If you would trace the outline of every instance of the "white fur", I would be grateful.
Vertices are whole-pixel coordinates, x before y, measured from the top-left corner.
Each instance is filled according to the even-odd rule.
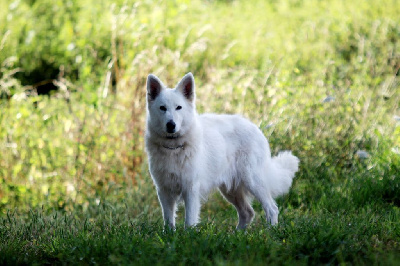
[[[162,207],[165,224],[175,228],[175,214],[178,200],[182,198],[185,204],[185,220],[186,226],[192,226],[198,223],[201,203],[213,189],[218,188],[228,201],[236,207],[239,219],[238,228],[243,230],[252,220],[255,215],[250,203],[253,196],[261,203],[266,214],[266,219],[272,224],[277,224],[279,211],[274,198],[288,192],[294,176],[298,169],[299,160],[288,151],[281,153],[276,157],[271,158],[268,141],[256,125],[238,115],[197,114],[195,106],[195,87],[193,75],[188,72],[177,85],[175,89],[167,89],[156,76],[150,74],[147,80],[147,112],[146,150],[148,154],[150,172],[156,187],[160,203]],[[167,124],[172,120],[175,124],[175,132],[167,132]]]

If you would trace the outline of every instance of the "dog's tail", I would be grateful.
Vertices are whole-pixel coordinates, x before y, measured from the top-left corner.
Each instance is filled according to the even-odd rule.
[[[295,175],[299,168],[299,159],[290,152],[292,151],[283,151],[276,156],[272,158],[272,168],[270,172],[270,176],[271,188],[271,194],[274,198],[287,193],[291,187],[292,181]]]

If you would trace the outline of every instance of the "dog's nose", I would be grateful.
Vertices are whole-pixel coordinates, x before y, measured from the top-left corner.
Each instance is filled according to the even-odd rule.
[[[176,125],[174,121],[170,120],[171,121],[167,122],[166,126],[167,128],[167,132],[170,133],[174,133],[175,131],[175,129]]]

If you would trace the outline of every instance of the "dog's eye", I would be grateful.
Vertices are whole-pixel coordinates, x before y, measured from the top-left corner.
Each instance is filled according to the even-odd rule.
[[[160,106],[160,110],[165,111],[168,109],[164,106]]]
[[[178,106],[177,105],[176,110],[178,110],[182,109],[182,106]]]

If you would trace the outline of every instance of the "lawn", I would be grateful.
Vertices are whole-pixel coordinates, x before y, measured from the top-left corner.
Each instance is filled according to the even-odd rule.
[[[198,0],[97,1],[3,0],[0,6],[0,264],[205,264],[216,265],[317,264],[371,264],[396,265],[400,260],[400,7],[398,1],[350,1],[284,0],[280,1]],[[217,193],[212,194],[202,208],[201,222],[197,227],[184,230],[183,207],[179,208],[176,232],[164,228],[155,190],[147,169],[147,159],[144,151],[145,83],[148,73],[154,73],[171,87],[189,70],[196,80],[198,112],[239,113],[256,123],[269,140],[273,155],[282,150],[290,150],[301,159],[300,169],[288,194],[277,199],[280,211],[279,225],[272,227],[266,223],[259,203],[253,202],[257,214],[253,223],[245,232],[235,230],[237,219],[235,209]]]

